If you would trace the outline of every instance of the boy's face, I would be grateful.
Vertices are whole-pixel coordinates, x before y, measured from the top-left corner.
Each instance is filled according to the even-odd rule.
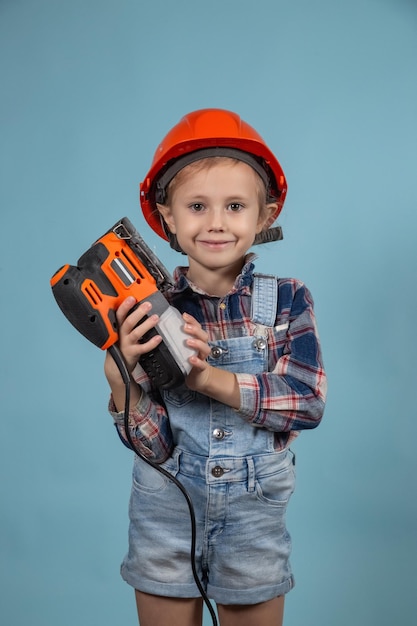
[[[190,274],[196,271],[213,271],[230,272],[235,278],[242,267],[244,257],[251,246],[256,234],[260,232],[265,221],[265,216],[261,217],[258,176],[250,166],[242,162],[230,162],[226,160],[213,165],[209,168],[198,170],[184,177],[183,181],[176,186],[172,194],[169,206],[159,208],[171,232],[175,234],[182,249],[188,255],[190,266]]]

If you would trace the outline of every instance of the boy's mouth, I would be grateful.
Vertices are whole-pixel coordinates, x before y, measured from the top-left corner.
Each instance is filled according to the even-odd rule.
[[[232,240],[198,240],[198,243],[203,246],[212,249],[222,249],[231,244],[235,242]]]

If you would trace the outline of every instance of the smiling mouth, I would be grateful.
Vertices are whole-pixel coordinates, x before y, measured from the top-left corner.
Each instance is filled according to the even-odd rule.
[[[216,240],[198,240],[199,244],[207,247],[215,249],[216,248],[222,248],[233,243],[235,243],[231,240],[224,240],[220,241]]]

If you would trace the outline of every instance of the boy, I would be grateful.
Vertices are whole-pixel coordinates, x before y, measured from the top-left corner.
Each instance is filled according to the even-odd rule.
[[[285,522],[286,505],[294,488],[294,456],[288,447],[301,430],[317,427],[324,411],[326,382],[310,293],[300,281],[255,274],[250,248],[254,243],[278,238],[271,226],[283,207],[287,186],[281,166],[257,132],[229,110],[207,109],[188,114],[168,134],[157,150],[150,171],[141,186],[141,204],[146,219],[154,231],[188,256],[188,267],[176,268],[176,284],[166,297],[183,314],[187,343],[196,352],[190,359],[192,370],[180,388],[159,392],[136,366],[140,355],[155,348],[161,340],[158,336],[143,344],[138,340],[158,322],[146,302],[128,316],[134,302],[130,297],[118,308],[119,346],[132,377],[129,413],[131,432],[139,449],[179,479],[194,503],[197,528],[196,568],[209,597],[216,602],[221,626],[281,626],[285,594],[294,586],[289,560],[291,545]],[[196,626],[202,623],[202,600],[191,574],[188,510],[178,489],[136,456],[130,507],[129,551],[122,565],[122,576],[135,588],[140,626]],[[105,371],[112,392],[111,411],[122,436],[125,389],[112,357],[106,356]]]

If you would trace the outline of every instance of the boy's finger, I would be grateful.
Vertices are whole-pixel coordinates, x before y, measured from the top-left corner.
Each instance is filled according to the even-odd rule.
[[[129,295],[121,304],[117,310],[117,317],[119,324],[124,322],[129,315],[132,315],[132,326],[135,326],[140,319],[149,312],[152,306],[149,302],[142,302],[133,312],[132,310],[135,306],[136,302],[135,298]]]

